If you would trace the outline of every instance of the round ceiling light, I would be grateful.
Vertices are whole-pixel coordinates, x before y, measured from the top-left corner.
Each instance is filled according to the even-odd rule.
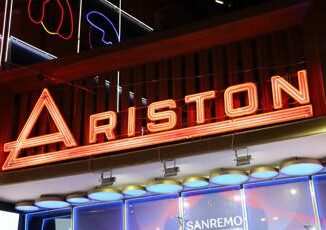
[[[86,195],[86,193],[75,193],[71,194],[66,197],[66,201],[73,204],[84,204],[90,202],[90,200]]]
[[[200,176],[190,176],[192,177],[188,177],[183,180],[183,185],[191,188],[198,188],[205,187],[209,185],[209,181],[206,177]]]
[[[249,178],[246,172],[240,170],[234,169],[223,169],[225,170],[221,170],[213,171],[210,175],[210,182],[215,184],[226,185],[237,185],[245,183]]]
[[[140,185],[128,185],[123,188],[122,192],[124,195],[133,196],[142,196],[146,194],[147,193],[144,187]]]
[[[157,179],[159,180],[154,180],[148,183],[146,187],[147,191],[155,193],[164,194],[176,193],[180,192],[183,188],[180,182],[172,179]]]
[[[250,176],[256,179],[270,179],[275,177],[279,174],[279,170],[277,168],[270,166],[257,166],[259,167],[252,168],[250,171]]]
[[[99,201],[112,201],[119,200],[123,198],[123,196],[118,189],[112,187],[104,186],[99,186],[101,187],[96,187],[96,188],[88,192],[88,198]]]
[[[315,174],[319,172],[323,169],[323,165],[322,164],[319,160],[313,159],[296,159],[294,160],[290,160],[282,163],[280,171],[284,174],[292,176],[300,176],[311,175]]]
[[[40,198],[35,201],[35,205],[41,208],[49,209],[53,209],[64,208],[69,207],[71,205],[69,203],[65,201],[63,197],[55,195],[44,195],[40,197]]]
[[[16,202],[15,208],[16,210],[24,212],[30,212],[39,211],[40,209],[39,207],[35,206],[33,201],[22,201],[17,203]]]

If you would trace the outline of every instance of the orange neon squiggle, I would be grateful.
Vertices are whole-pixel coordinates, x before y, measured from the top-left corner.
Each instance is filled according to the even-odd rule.
[[[43,21],[44,21],[45,13],[45,9],[46,5],[51,1],[49,0],[45,0],[43,1],[41,9],[42,9],[41,16],[40,20],[35,20],[31,14],[31,5],[33,0],[29,0],[27,9],[28,13],[28,15],[31,21],[36,24],[41,24],[44,30],[51,35],[57,35],[61,38],[65,40],[67,40],[71,38],[73,34],[74,28],[74,24],[73,13],[69,0],[65,0],[69,11],[70,21],[70,33],[66,36],[62,35],[60,32],[61,29],[63,25],[63,23],[65,16],[65,11],[63,6],[60,1],[61,0],[56,0],[61,11],[60,19],[59,24],[55,32],[50,31],[45,25]]]
[[[308,86],[307,78],[307,74],[306,70],[302,70],[297,72],[299,89],[297,89],[287,81],[283,78],[280,76],[273,76],[271,79],[272,84],[273,102],[274,109],[279,109],[283,108],[282,94],[282,90],[285,92],[302,105],[310,103],[309,89]]]
[[[111,111],[107,111],[107,112],[100,113],[91,115],[90,118],[89,138],[89,144],[96,143],[97,141],[97,135],[101,133],[105,133],[107,139],[110,140],[116,139],[115,138],[114,130],[117,124],[117,116],[115,112]],[[101,120],[109,120],[108,124],[99,126],[97,126],[97,122]]]
[[[225,90],[224,94],[225,114],[229,117],[238,117],[246,115],[255,114],[258,108],[258,101],[257,88],[255,83],[250,82],[248,83],[240,84],[229,87]],[[233,95],[240,92],[247,92],[248,98],[248,105],[243,107],[235,108],[234,107],[233,99]]]

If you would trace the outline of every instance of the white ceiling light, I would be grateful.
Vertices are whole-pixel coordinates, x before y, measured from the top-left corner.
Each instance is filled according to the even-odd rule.
[[[90,202],[89,198],[86,195],[86,193],[84,193],[78,192],[80,193],[75,193],[71,194],[66,197],[66,201],[72,204],[84,204]]]
[[[270,179],[275,177],[279,174],[279,170],[277,168],[270,166],[257,166],[259,167],[252,168],[250,171],[250,176],[257,179]]]
[[[183,180],[184,187],[185,186],[192,188],[199,188],[204,187],[209,185],[209,181],[206,177],[200,176],[190,176],[192,177],[188,177]]]
[[[296,159],[292,160],[286,161],[281,164],[281,168],[280,171],[284,174],[291,176],[300,176],[311,175],[315,174],[319,172],[323,169],[323,165],[322,164],[319,160],[313,159]]]
[[[69,207],[70,205],[69,203],[65,201],[63,197],[55,195],[44,195],[39,198],[40,199],[35,200],[35,205],[41,208],[50,209],[55,209]]]
[[[97,187],[92,190],[88,192],[88,198],[99,201],[112,201],[119,200],[123,198],[123,196],[118,189],[108,186],[99,186],[101,187]]]
[[[133,196],[142,196],[146,194],[147,193],[144,187],[140,185],[128,185],[123,188],[122,192],[124,195]]]
[[[36,206],[35,206],[33,201],[22,201],[17,203],[16,202],[15,208],[16,210],[24,212],[32,212],[40,210],[40,208]]]
[[[147,185],[146,187],[147,191],[155,193],[164,194],[176,193],[180,192],[183,188],[180,182],[172,179],[155,179],[157,180],[150,181]]]
[[[245,183],[249,178],[247,174],[243,171],[235,169],[225,169],[221,170],[213,171],[210,175],[210,182],[215,184],[226,185],[237,185]]]

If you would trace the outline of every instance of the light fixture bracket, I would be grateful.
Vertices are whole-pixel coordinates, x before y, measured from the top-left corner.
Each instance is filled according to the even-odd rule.
[[[164,178],[169,177],[177,176],[177,175],[180,170],[180,168],[176,165],[176,161],[174,160],[170,160],[166,161],[162,161],[163,165]]]
[[[101,171],[100,184],[102,186],[112,186],[116,181],[116,177],[113,177],[112,174],[112,170]],[[106,173],[109,173],[109,176],[107,177],[106,178]]]
[[[237,167],[246,166],[250,165],[252,159],[252,155],[250,155],[247,147],[243,147],[245,148],[234,149],[235,153],[235,159],[236,165]]]

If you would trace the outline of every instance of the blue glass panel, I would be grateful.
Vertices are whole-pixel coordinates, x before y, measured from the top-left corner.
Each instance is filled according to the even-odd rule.
[[[127,228],[129,230],[179,230],[180,217],[179,216],[179,199],[178,195],[166,195],[162,196],[157,196],[141,198],[127,200],[126,203],[127,210],[126,214]]]
[[[27,214],[26,216],[25,229],[28,230],[71,230],[71,210],[70,208],[68,209],[62,209],[58,210],[44,211],[33,213]]]
[[[211,229],[239,229],[237,230],[243,229],[243,220],[242,203],[240,190],[240,186],[233,186],[235,187],[223,188],[215,188],[207,189],[200,191],[196,191],[184,192],[182,195],[183,203],[182,201],[183,206],[184,230]]]
[[[94,204],[85,206],[82,206],[74,208],[74,230],[96,230],[123,230],[123,204],[122,200],[117,202],[114,202],[98,204]]]
[[[321,227],[321,229],[326,229],[326,175],[317,175],[319,176],[314,176],[313,179],[315,190],[317,204],[319,215]]]
[[[293,229],[293,230],[300,229],[317,229],[315,221],[308,176],[303,178],[289,179],[285,179],[273,181],[256,183],[245,185],[246,205],[249,229],[258,230]]]

